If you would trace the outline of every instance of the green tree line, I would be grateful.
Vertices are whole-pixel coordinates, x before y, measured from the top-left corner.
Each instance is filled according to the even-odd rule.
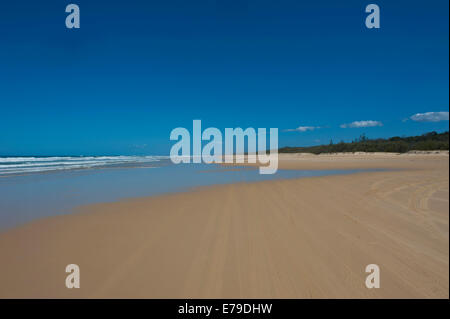
[[[363,135],[349,143],[343,142],[335,143],[331,140],[328,145],[322,145],[307,147],[284,147],[279,149],[279,153],[312,153],[317,154],[326,153],[349,152],[388,152],[403,153],[414,150],[428,151],[429,150],[449,150],[449,132],[439,133],[434,131],[419,136],[403,137],[392,137],[388,139],[370,139]]]

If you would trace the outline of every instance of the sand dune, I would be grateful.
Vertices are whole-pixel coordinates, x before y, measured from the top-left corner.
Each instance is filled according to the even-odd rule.
[[[199,189],[190,192],[84,207],[76,214],[45,219],[0,234],[0,297],[30,297],[195,298],[449,298],[449,155],[371,155],[300,156],[292,155],[281,156],[280,167],[294,169],[378,168],[395,169],[390,171],[217,186]],[[81,288],[68,290],[65,286],[65,265],[77,263],[81,270]],[[380,265],[381,289],[366,289],[365,266],[374,263]]]

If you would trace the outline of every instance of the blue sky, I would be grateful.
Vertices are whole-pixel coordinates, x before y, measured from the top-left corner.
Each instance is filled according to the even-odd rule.
[[[449,85],[448,1],[323,1],[208,0],[176,1],[115,1],[73,0],[81,9],[81,28],[69,30],[65,26],[65,6],[72,2],[23,0],[4,2],[0,13],[0,155],[168,154],[173,143],[169,138],[170,130],[179,126],[191,129],[193,119],[201,119],[204,127],[279,127],[279,146],[304,146],[342,140],[349,141],[363,133],[372,138],[400,135],[417,135],[433,130],[448,131],[448,121],[429,122],[405,120],[418,113],[448,111]],[[381,29],[365,28],[365,5],[377,3],[381,10]],[[357,121],[379,121],[383,126],[346,128],[340,126]],[[314,127],[314,130],[286,131],[298,127]]]

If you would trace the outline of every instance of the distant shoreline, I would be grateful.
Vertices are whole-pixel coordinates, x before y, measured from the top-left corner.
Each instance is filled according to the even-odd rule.
[[[332,139],[329,144],[324,144],[316,146],[304,147],[284,147],[279,149],[279,153],[305,153],[305,152],[318,154],[325,153],[359,152],[381,152],[404,153],[411,151],[420,151],[449,150],[449,132],[438,133],[434,131],[417,136],[401,137],[398,136],[385,139],[381,138],[375,139],[369,139],[363,133],[359,138],[355,139],[351,142],[344,142],[334,143]]]

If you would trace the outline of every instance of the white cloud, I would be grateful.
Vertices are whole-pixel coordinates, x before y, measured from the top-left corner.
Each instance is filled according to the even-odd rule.
[[[428,112],[424,113],[418,113],[411,116],[410,119],[414,121],[423,122],[431,122],[448,121],[449,119],[449,112]]]
[[[288,132],[294,131],[301,132],[312,131],[316,129],[318,129],[321,127],[307,126],[300,126],[294,129],[287,129],[283,131]]]
[[[359,128],[370,127],[383,126],[382,122],[370,120],[367,120],[363,121],[355,121],[351,123],[345,124],[341,124],[340,127],[343,128]]]

